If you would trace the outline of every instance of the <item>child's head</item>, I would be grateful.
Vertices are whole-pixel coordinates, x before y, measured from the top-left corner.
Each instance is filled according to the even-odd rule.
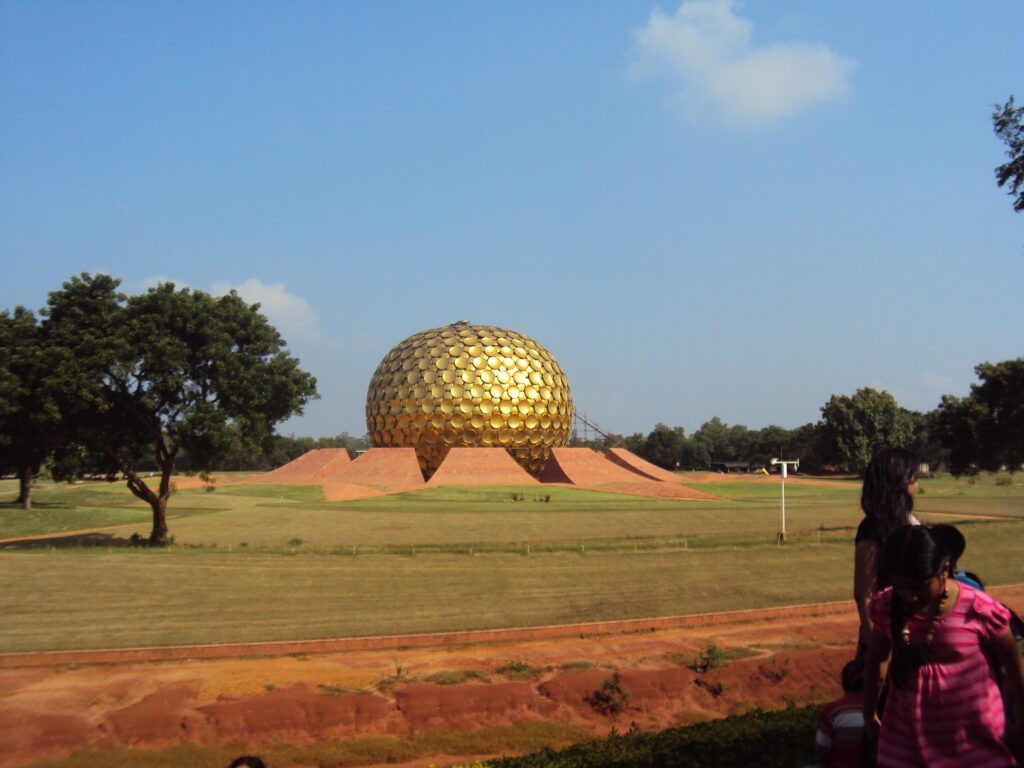
[[[265,764],[258,756],[239,756],[230,764],[229,768],[265,768]]]
[[[950,576],[956,542],[962,542],[962,536],[950,526],[906,525],[895,530],[884,541],[879,562],[879,572],[887,577],[893,588],[890,612],[890,631],[893,642],[893,657],[889,669],[893,684],[900,689],[907,689],[917,669],[932,659],[934,651],[930,642],[911,645],[903,631],[911,614],[924,612],[933,606],[939,606],[946,597],[947,580]]]
[[[958,532],[951,526],[905,525],[894,530],[886,539],[882,548],[878,571],[890,579],[898,579],[902,581],[922,581],[938,577],[944,574],[953,558],[952,539],[948,529]]]
[[[915,454],[905,449],[892,447],[879,450],[872,458],[865,472],[862,490],[861,505],[866,515],[875,518],[882,526],[884,534],[909,521],[913,505],[913,496],[917,489],[916,484],[921,464]]]
[[[863,661],[855,659],[849,662],[843,667],[841,675],[841,685],[845,693],[857,693],[862,692],[864,688]]]

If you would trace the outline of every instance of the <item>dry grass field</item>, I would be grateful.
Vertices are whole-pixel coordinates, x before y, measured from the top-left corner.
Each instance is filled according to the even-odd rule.
[[[170,529],[176,543],[160,551],[126,546],[131,533],[148,534],[148,511],[120,485],[40,486],[34,510],[27,513],[6,502],[0,506],[0,538],[20,540],[0,543],[0,652],[357,636],[566,623],[683,614],[847,599],[849,592],[853,532],[860,518],[857,482],[836,486],[786,486],[786,522],[790,540],[778,547],[779,503],[777,483],[735,481],[700,485],[724,501],[703,502],[642,498],[564,488],[440,488],[349,502],[324,502],[316,486],[223,485],[212,493],[183,489],[172,498]],[[962,564],[994,584],[1024,582],[1024,485],[986,477],[972,483],[946,477],[924,481],[917,509],[926,522],[956,522],[969,540]],[[14,481],[0,481],[0,498],[14,498]]]

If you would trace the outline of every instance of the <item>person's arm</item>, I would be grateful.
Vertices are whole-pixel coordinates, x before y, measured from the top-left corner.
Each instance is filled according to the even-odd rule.
[[[857,607],[860,623],[862,637],[870,637],[872,627],[868,614],[867,606],[875,592],[876,588],[880,547],[877,541],[868,539],[860,542],[856,546],[855,553],[853,597]]]
[[[875,627],[871,632],[869,647],[865,658],[864,681],[864,701],[863,710],[865,734],[872,743],[877,743],[880,723],[877,713],[878,701],[887,669],[890,655],[892,649],[890,636]]]
[[[833,736],[831,723],[829,717],[829,708],[827,705],[822,713],[817,730],[815,734],[815,753],[816,763],[822,766],[827,766],[830,760],[833,744]]]
[[[1024,658],[1012,633],[1008,630],[988,644],[996,658],[1004,667],[1006,674],[1006,683],[1010,700],[1014,705],[1012,709],[1013,721],[1010,725],[1020,733],[1024,728],[1024,667]],[[1006,712],[1009,720],[1010,712]]]

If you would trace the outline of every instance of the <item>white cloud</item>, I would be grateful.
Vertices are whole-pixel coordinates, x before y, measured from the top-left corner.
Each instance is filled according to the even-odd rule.
[[[752,45],[753,23],[734,14],[733,0],[690,0],[681,4],[674,15],[666,15],[659,7],[652,11],[647,25],[635,31],[636,51],[634,70],[641,76],[664,70],[681,88],[675,95],[690,111],[703,102],[710,102],[727,118],[735,122],[764,123],[792,115],[821,100],[838,96],[847,91],[847,78],[855,66],[855,61],[840,56],[822,44],[797,44],[757,47]]]
[[[266,285],[256,278],[250,278],[240,285],[232,285],[226,282],[214,283],[211,287],[211,293],[215,295],[223,295],[234,289],[247,303],[260,303],[260,310],[277,329],[285,340],[289,342],[323,343],[328,341],[320,329],[319,319],[304,298],[288,293],[284,285],[280,283]]]

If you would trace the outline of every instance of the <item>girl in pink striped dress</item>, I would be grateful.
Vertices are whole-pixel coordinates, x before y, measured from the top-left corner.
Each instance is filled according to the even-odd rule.
[[[1006,720],[993,662],[1003,664],[1018,720],[1024,700],[1024,664],[1009,627],[1009,611],[985,593],[951,579],[951,555],[941,527],[906,526],[891,533],[881,551],[880,569],[893,585],[875,595],[868,607],[873,628],[865,666],[864,720],[867,737],[878,744],[877,765],[889,768],[1006,768],[1017,764],[1004,742]],[[877,715],[878,699],[887,666],[889,683],[881,721]],[[1009,726],[1020,729],[1020,721]]]

